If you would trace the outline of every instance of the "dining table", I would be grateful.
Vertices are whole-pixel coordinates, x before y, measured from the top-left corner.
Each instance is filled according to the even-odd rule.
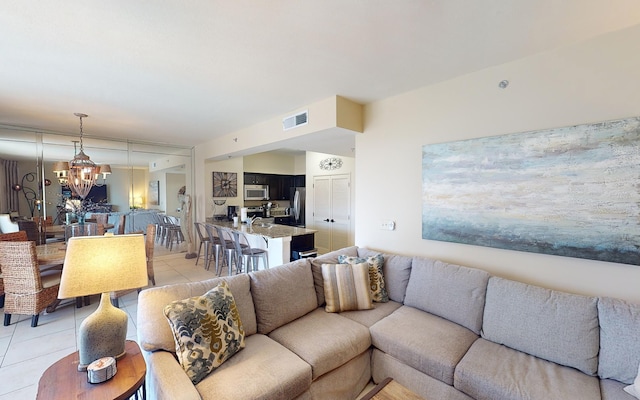
[[[61,268],[66,254],[66,242],[52,242],[45,244],[37,245],[36,248],[37,259],[40,266],[40,270],[43,271],[56,268]]]
[[[50,226],[46,226],[46,233],[50,234],[59,235],[64,235],[67,225],[48,225]],[[104,225],[104,230],[106,231],[110,229],[113,229],[115,225],[110,223]]]

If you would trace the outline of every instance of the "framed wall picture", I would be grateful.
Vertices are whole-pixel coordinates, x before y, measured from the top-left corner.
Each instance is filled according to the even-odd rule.
[[[625,119],[428,145],[423,146],[423,205],[422,230],[424,239],[444,241],[635,265],[639,265],[640,235],[640,186],[637,181],[640,174],[640,118]]]
[[[237,186],[237,173],[225,172],[213,172],[213,197],[237,197],[238,193]]]
[[[149,191],[148,195],[149,199],[149,204],[152,205],[159,205],[159,181],[157,180],[155,181],[150,181],[149,184]]]

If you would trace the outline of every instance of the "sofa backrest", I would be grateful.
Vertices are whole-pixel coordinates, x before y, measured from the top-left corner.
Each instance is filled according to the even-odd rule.
[[[137,319],[137,333],[140,346],[147,351],[165,350],[175,353],[176,347],[173,333],[163,311],[165,306],[173,301],[199,296],[218,285],[222,281],[226,281],[233,295],[245,332],[247,336],[255,334],[257,330],[256,317],[250,287],[250,278],[245,274],[235,275],[236,276],[218,278],[196,282],[164,286],[147,289],[140,292],[138,300]]]
[[[397,302],[402,303],[404,300],[411,272],[413,258],[407,256],[392,254],[382,253],[384,259],[383,272],[386,288],[390,299]],[[366,258],[380,254],[380,252],[362,247],[357,249],[358,257]]]
[[[302,259],[273,268],[249,273],[252,297],[254,302],[257,324],[257,331],[262,334],[267,334],[277,328],[302,316],[314,310],[318,307],[311,266],[311,262],[307,259]]]
[[[407,288],[404,304],[433,314],[449,320],[463,326],[479,335],[481,329],[487,284],[490,276],[486,271],[446,263],[422,257],[414,257],[412,264],[411,274]]]
[[[599,298],[598,303],[598,314],[600,325],[600,350],[598,372],[599,377],[603,379],[614,379],[627,384],[632,384],[637,374],[640,363],[640,304],[630,303],[619,299],[607,298]]]
[[[333,251],[319,256],[315,258],[311,259],[312,270],[315,290],[317,298],[317,303],[318,307],[325,305],[324,286],[322,274],[322,264],[337,264],[339,255],[344,255],[352,257],[358,256],[358,247],[354,246],[349,247]]]
[[[562,292],[496,277],[490,277],[487,289],[482,330],[482,336],[486,339],[555,363],[575,368],[589,375],[595,375],[598,367],[599,337],[599,327],[597,307],[597,298]]]

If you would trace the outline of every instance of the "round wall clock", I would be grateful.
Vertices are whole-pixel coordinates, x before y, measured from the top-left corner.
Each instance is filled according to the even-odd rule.
[[[326,170],[333,170],[341,168],[343,163],[341,159],[336,157],[331,157],[322,160],[319,165],[321,169]]]

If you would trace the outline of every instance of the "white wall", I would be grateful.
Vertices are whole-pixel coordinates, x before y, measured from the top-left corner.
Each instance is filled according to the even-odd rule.
[[[458,264],[482,268],[498,275],[553,288],[594,295],[609,295],[640,302],[640,266],[635,266],[423,240],[421,230],[421,151],[423,145],[428,144],[603,121],[640,115],[640,53],[637,45],[640,41],[640,26],[597,38],[591,41],[482,71],[371,104],[365,107],[365,133],[356,137],[356,244],[384,251],[432,257]],[[380,230],[379,224],[382,219],[397,220],[397,229],[393,231]],[[511,81],[507,89],[498,89],[498,82],[504,79]]]

